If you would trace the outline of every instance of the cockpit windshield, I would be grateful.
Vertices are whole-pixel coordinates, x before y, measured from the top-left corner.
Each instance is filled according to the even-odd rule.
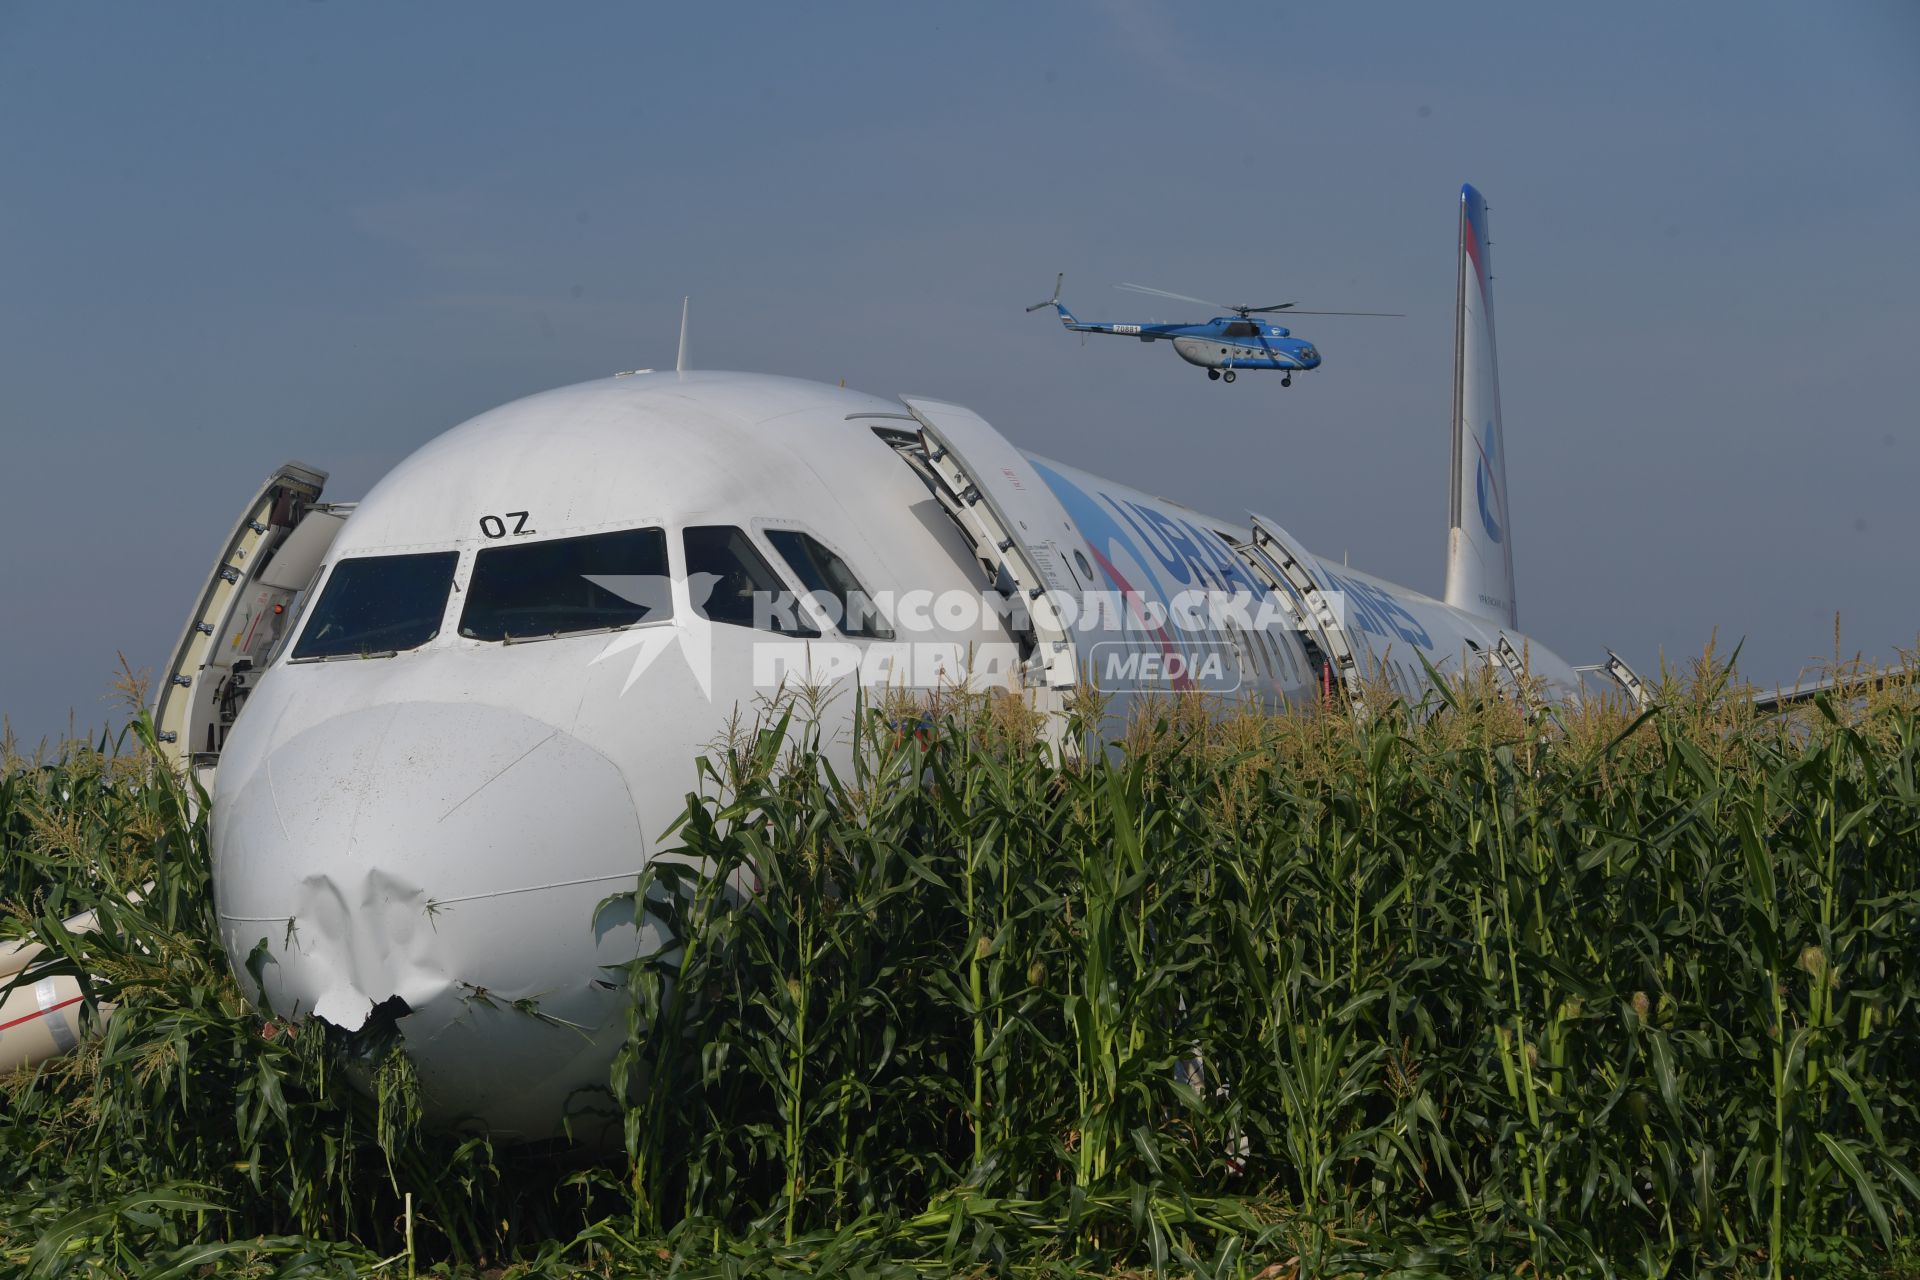
[[[845,562],[835,553],[810,535],[795,530],[767,529],[766,537],[797,575],[816,604],[849,636],[886,640],[895,638],[876,604]]]
[[[449,551],[349,558],[336,563],[292,653],[292,661],[339,657],[384,655],[419,647],[437,636],[459,553]]]
[[[639,528],[568,538],[485,548],[478,551],[459,625],[461,636],[488,641],[536,639],[571,633],[618,628],[672,616],[665,534],[660,528]]]
[[[683,531],[683,542],[691,601],[696,612],[712,621],[795,636],[816,637],[821,633],[807,622],[797,608],[797,599],[740,528],[731,526],[690,526]]]

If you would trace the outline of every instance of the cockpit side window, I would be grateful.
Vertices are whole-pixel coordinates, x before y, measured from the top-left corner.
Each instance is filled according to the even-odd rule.
[[[455,550],[349,558],[336,563],[292,653],[291,661],[384,655],[419,647],[437,636],[459,555]]]
[[[642,622],[661,621],[671,616],[670,580],[665,532],[656,526],[487,548],[477,552],[458,629],[463,637],[488,641],[525,640],[624,627]]]
[[[809,535],[795,530],[765,529],[765,536],[819,606],[846,635],[879,640],[892,640],[895,635],[863,586],[840,556]]]
[[[761,629],[787,635],[811,637],[820,635],[799,612],[797,599],[757,549],[743,529],[731,526],[689,526],[682,532],[689,592],[696,612],[714,622]]]

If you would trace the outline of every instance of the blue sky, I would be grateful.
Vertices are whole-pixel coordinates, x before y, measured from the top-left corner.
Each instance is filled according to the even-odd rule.
[[[277,462],[298,457],[332,472],[331,495],[356,497],[406,452],[466,417],[523,393],[672,359],[680,295],[693,294],[695,363],[806,376],[969,403],[1020,444],[1218,513],[1269,512],[1316,550],[1437,594],[1444,554],[1456,191],[1468,179],[1489,195],[1521,624],[1577,663],[1611,646],[1644,668],[1744,637],[1748,674],[1773,682],[1830,653],[1837,610],[1846,650],[1888,657],[1920,633],[1920,440],[1913,367],[1920,344],[1920,10],[1910,5],[1244,6],[1101,4],[910,6],[329,3],[0,6],[0,692],[0,708],[26,741],[114,718],[103,696],[120,651],[137,667],[160,666],[239,506]],[[1191,318],[1109,286],[1127,279],[1203,296],[1409,313],[1405,320],[1322,319],[1305,326],[1327,365],[1283,392],[1270,378],[1211,385],[1163,348],[1071,336],[1023,309],[1062,271],[1083,316]]]

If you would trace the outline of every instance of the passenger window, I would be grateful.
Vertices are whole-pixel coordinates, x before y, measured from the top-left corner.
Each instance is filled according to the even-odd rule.
[[[1277,665],[1281,670],[1283,678],[1291,682],[1297,682],[1300,677],[1294,661],[1291,644],[1285,632],[1271,631],[1267,633],[1277,656]]]
[[[741,528],[729,526],[690,526],[682,532],[689,588],[695,611],[711,621],[772,631],[780,634],[811,637],[820,635],[800,614],[797,600]]]
[[[764,535],[796,575],[808,593],[845,635],[880,640],[893,640],[894,634],[869,594],[840,557],[808,534],[791,530],[768,529]]]
[[[459,553],[450,551],[350,558],[336,564],[293,651],[292,661],[339,657],[385,655],[419,647],[437,636]]]
[[[1230,621],[1227,626],[1235,640],[1237,650],[1241,655],[1243,673],[1266,678],[1269,674],[1267,657],[1257,631],[1242,628]]]
[[[660,621],[672,616],[665,534],[660,528],[638,528],[584,536],[485,548],[478,551],[458,629],[463,637],[490,641],[523,640],[626,627],[644,621]]]

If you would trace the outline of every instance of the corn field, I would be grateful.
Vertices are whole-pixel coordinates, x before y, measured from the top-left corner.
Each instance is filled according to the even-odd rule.
[[[74,1054],[0,1081],[0,1273],[59,1275],[799,1275],[1555,1276],[1920,1275],[1920,703],[1911,669],[1775,718],[1747,710],[1725,664],[1667,679],[1649,712],[1591,705],[1531,719],[1485,684],[1453,686],[1413,709],[1376,690],[1372,716],[1219,714],[1176,700],[1137,718],[1114,747],[1057,760],[1019,709],[991,699],[858,708],[849,744],[804,696],[772,704],[709,751],[669,847],[624,896],[667,926],[668,946],[614,974],[634,995],[627,1042],[607,1083],[626,1118],[623,1150],[500,1147],[421,1126],[405,1051],[250,1011],[216,942],[203,807],[153,760],[147,724],[40,762],[10,756],[0,784],[4,933],[49,945],[39,970],[81,979],[95,1030]],[[68,935],[61,920],[96,910],[99,932]]]

